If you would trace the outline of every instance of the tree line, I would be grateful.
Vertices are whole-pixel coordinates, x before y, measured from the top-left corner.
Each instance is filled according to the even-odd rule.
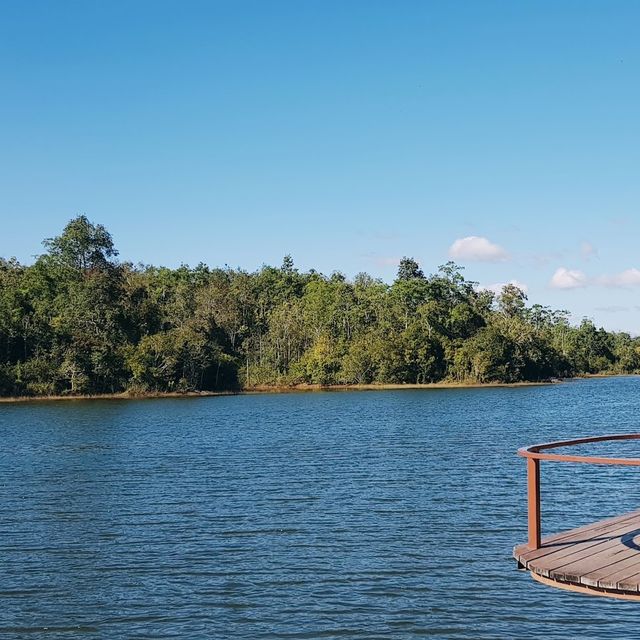
[[[238,269],[182,266],[176,269],[119,262],[111,234],[82,215],[70,221],[60,236],[43,241],[45,252],[29,266],[12,259],[0,259],[0,396],[216,390],[233,390],[261,385],[468,382],[477,383],[539,381],[597,372],[628,373],[640,371],[640,339],[598,328],[587,318],[576,327],[569,322],[568,313],[539,305],[528,306],[525,292],[509,284],[497,296],[462,277],[461,268],[450,261],[428,276],[412,258],[402,258],[395,281],[390,285],[361,272],[351,281],[337,271],[328,277],[314,270],[301,273],[287,255],[280,267],[264,266],[253,273]]]

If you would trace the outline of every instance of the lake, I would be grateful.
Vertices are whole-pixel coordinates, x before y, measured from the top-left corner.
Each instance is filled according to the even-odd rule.
[[[515,455],[517,447],[549,440],[604,433],[640,431],[640,377],[581,380],[539,387],[304,393],[178,399],[45,402],[0,405],[0,637],[5,638],[395,638],[610,638],[636,635],[640,604],[576,595],[540,585],[515,567],[511,547],[526,540],[525,461]],[[638,469],[542,463],[543,532],[549,533],[638,508]],[[639,442],[594,444],[580,449],[640,456]]]

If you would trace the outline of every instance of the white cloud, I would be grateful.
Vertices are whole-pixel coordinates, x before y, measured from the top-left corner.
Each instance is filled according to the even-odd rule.
[[[497,283],[479,287],[480,289],[487,290],[492,292],[496,295],[500,295],[504,287],[508,285],[513,285],[522,290],[525,294],[528,293],[528,286],[525,284],[515,279],[513,279],[507,282]]]
[[[635,268],[630,268],[616,274],[599,276],[595,278],[588,278],[585,273],[579,270],[570,270],[560,266],[553,275],[549,284],[552,288],[563,289],[569,289],[597,285],[609,288],[617,288],[640,287],[640,270]]]
[[[509,259],[509,256],[505,249],[491,242],[486,237],[471,236],[459,239],[456,239],[449,249],[449,257],[454,259],[484,262],[501,262]]]
[[[597,257],[598,253],[597,249],[589,242],[586,241],[581,244],[581,254],[584,259],[588,261],[593,257]]]
[[[612,276],[603,275],[596,280],[597,284],[607,287],[627,287],[640,286],[640,270],[634,268],[630,268]]]
[[[564,267],[561,267],[556,270],[551,279],[549,284],[552,288],[563,289],[570,289],[583,287],[588,284],[588,278],[581,270],[570,270]]]

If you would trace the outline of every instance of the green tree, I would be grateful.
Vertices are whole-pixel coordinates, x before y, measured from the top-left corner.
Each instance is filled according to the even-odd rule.
[[[113,266],[112,260],[118,253],[114,246],[112,238],[103,225],[95,225],[88,220],[86,216],[82,215],[75,218],[68,223],[60,236],[47,239],[42,243],[48,250],[48,255],[68,268],[82,272],[94,269],[107,269]]]
[[[254,272],[198,265],[173,268],[117,262],[117,250],[106,228],[81,216],[72,219],[58,236],[44,241],[46,251],[30,266],[0,257],[0,395],[137,391],[191,391],[236,388],[240,385],[310,383],[422,383],[440,380],[473,380],[481,382],[539,380],[595,372],[635,372],[640,370],[640,339],[623,333],[610,333],[586,320],[577,327],[571,324],[567,313],[538,305],[528,307],[525,293],[510,284],[496,297],[464,278],[461,267],[449,261],[427,277],[414,259],[404,257],[392,286],[361,272],[352,281],[337,270],[327,277],[316,271],[300,272],[286,255],[280,267],[264,266]]]
[[[403,257],[400,261],[396,278],[398,281],[418,279],[424,279],[424,273],[420,268],[419,264],[412,258],[408,257]]]

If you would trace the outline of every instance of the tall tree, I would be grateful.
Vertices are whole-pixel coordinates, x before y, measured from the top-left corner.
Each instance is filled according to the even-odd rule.
[[[528,307],[525,293],[509,284],[497,298],[463,277],[462,268],[450,261],[426,278],[415,259],[404,257],[392,286],[360,273],[351,281],[337,270],[327,277],[313,270],[301,274],[288,255],[279,267],[265,266],[254,272],[183,265],[175,269],[116,262],[118,253],[108,230],[80,215],[69,222],[59,236],[44,241],[46,251],[29,267],[12,260],[0,259],[0,395],[133,391],[189,391],[234,388],[259,384],[415,383],[443,380],[472,380],[482,382],[536,380],[594,372],[636,372],[640,370],[640,339],[623,333],[610,333],[586,320],[577,327],[570,324],[567,313],[536,305]]]
[[[402,281],[400,280],[424,279],[424,273],[417,262],[413,258],[404,256],[400,261],[396,278],[396,280]]]

